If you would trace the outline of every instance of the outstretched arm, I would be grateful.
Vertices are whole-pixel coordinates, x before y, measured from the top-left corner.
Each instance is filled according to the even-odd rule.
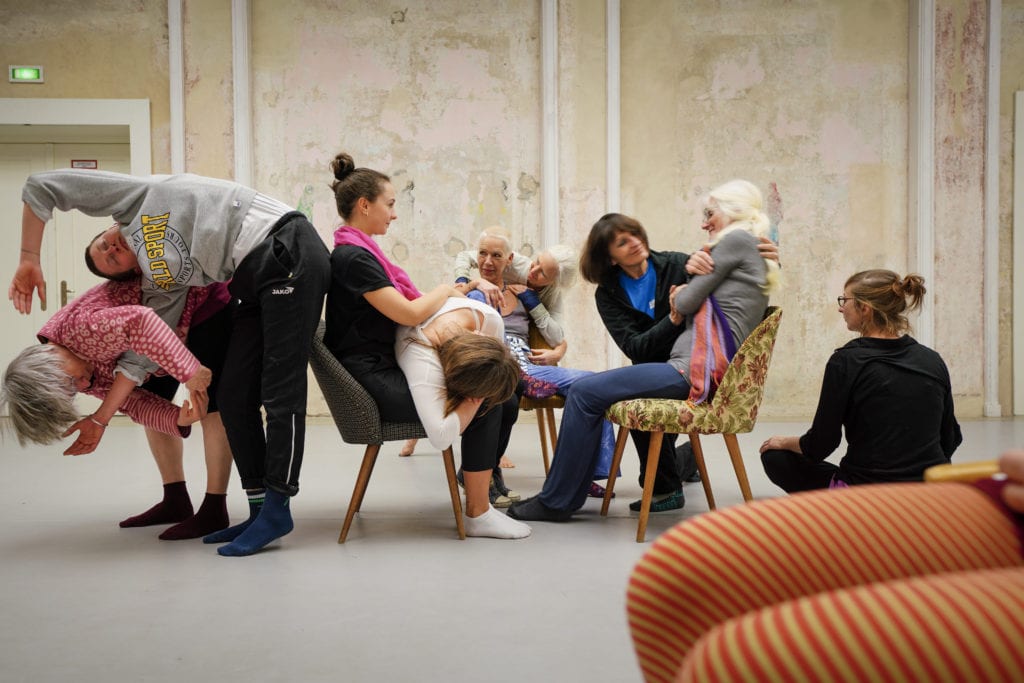
[[[101,405],[92,415],[83,418],[74,424],[63,434],[66,437],[78,431],[78,436],[71,446],[64,451],[64,455],[78,455],[91,453],[96,449],[110,420],[136,387],[135,382],[123,374],[117,373],[112,385]]]
[[[423,322],[439,309],[444,304],[448,297],[464,295],[452,285],[442,284],[418,298],[410,301],[394,287],[386,287],[365,293],[364,298],[378,311],[391,320],[401,325],[414,326]]]
[[[38,292],[41,306],[45,311],[46,301],[46,285],[40,263],[42,239],[45,223],[33,213],[28,204],[23,204],[22,232],[19,263],[9,288],[9,298],[16,309],[23,314],[31,313],[33,292]]]

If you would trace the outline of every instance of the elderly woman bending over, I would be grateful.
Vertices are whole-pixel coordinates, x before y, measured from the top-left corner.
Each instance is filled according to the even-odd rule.
[[[10,410],[11,426],[20,441],[48,444],[77,430],[84,421],[105,428],[113,414],[103,413],[104,407],[82,419],[73,404],[76,391],[102,398],[120,391],[113,378],[117,360],[124,351],[142,352],[154,359],[171,377],[156,377],[129,392],[120,410],[145,427],[164,481],[164,499],[148,511],[120,522],[122,527],[181,522],[160,534],[162,540],[195,538],[228,526],[225,494],[231,467],[231,453],[215,405],[206,392],[212,375],[152,309],[140,305],[140,280],[110,281],[91,288],[53,316],[37,334],[42,344],[27,348],[11,362],[3,378],[2,400]],[[219,297],[219,286],[190,289],[179,326],[183,337],[188,329],[190,344],[195,340],[198,352],[219,371],[223,351],[212,337],[231,314]],[[192,423],[202,419],[208,477],[206,498],[195,515],[184,484],[180,448],[160,449],[158,435],[174,441],[189,435]],[[164,381],[172,378],[187,383],[193,397],[180,408],[169,401],[178,384]],[[92,450],[80,446],[81,437],[64,453],[75,455]]]

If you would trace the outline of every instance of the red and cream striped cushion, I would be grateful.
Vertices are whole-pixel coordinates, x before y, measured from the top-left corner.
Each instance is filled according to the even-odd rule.
[[[890,484],[806,493],[734,507],[685,521],[659,537],[633,570],[628,587],[627,608],[632,637],[643,674],[648,681],[673,681],[682,661],[697,640],[720,623],[752,611],[816,593],[942,572],[1024,566],[1020,543],[1011,521],[981,492],[963,484]]]
[[[1024,568],[944,573],[823,593],[790,601],[726,621],[701,638],[685,659],[676,683],[742,681],[822,681],[847,682],[878,681],[940,683],[1024,680]]]

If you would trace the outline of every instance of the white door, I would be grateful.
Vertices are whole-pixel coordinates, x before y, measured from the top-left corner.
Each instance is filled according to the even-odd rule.
[[[68,301],[101,280],[88,271],[84,262],[84,249],[93,236],[111,224],[111,218],[93,218],[77,212],[56,212],[44,233],[41,262],[47,285],[47,305],[44,311],[35,299],[32,312],[28,317],[17,313],[9,301],[0,301],[0,320],[3,324],[4,335],[0,335],[0,368],[5,370],[12,358],[24,348],[36,342],[35,334],[50,316],[61,307],[63,297]],[[5,295],[19,261],[20,225],[22,210],[21,191],[26,178],[32,173],[55,168],[71,167],[71,160],[95,160],[99,169],[128,173],[129,169],[129,146],[125,144],[80,144],[13,143],[0,145],[0,216],[4,217],[8,226],[7,251],[0,260],[0,284]],[[88,396],[79,396],[78,405],[83,414],[93,411],[100,401]]]

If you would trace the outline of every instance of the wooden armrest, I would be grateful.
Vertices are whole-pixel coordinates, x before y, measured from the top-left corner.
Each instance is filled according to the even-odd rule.
[[[924,481],[929,482],[971,482],[991,476],[999,471],[997,459],[983,461],[946,464],[934,466],[927,469],[924,474]]]

